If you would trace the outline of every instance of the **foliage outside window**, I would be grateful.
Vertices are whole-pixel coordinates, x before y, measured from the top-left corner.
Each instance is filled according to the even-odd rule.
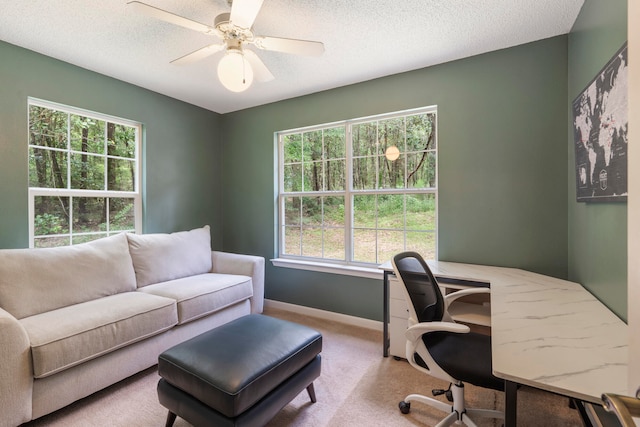
[[[436,107],[426,108],[277,133],[279,157],[279,257],[329,261],[350,264],[378,264],[388,260],[396,253],[406,250],[414,250],[431,259],[436,259],[437,168],[436,131]],[[395,149],[397,158],[391,154]]]
[[[141,127],[138,123],[34,99],[29,99],[29,211],[30,247],[51,247],[82,243],[122,232],[139,232],[141,228],[141,213],[139,148]]]

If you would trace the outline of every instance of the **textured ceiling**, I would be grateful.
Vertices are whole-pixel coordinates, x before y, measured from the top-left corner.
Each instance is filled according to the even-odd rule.
[[[170,64],[172,60],[212,43],[217,43],[219,39],[142,15],[126,5],[128,0],[0,0],[0,40],[26,48],[220,113],[224,113],[398,73],[555,36],[569,32],[583,3],[579,0],[265,0],[254,24],[255,34],[320,41],[325,44],[325,53],[318,58],[255,50],[276,78],[268,83],[255,82],[246,92],[232,93],[223,88],[216,77],[216,65],[222,52],[195,63],[181,66]],[[141,0],[148,4],[209,25],[217,15],[230,10],[227,0]]]

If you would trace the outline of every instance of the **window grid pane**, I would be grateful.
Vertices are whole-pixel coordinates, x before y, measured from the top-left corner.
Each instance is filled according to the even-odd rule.
[[[36,236],[57,235],[68,235],[70,231],[69,213],[70,201],[70,197],[50,197],[36,196],[34,202],[37,214],[34,220],[34,233]]]
[[[75,115],[70,115],[71,126],[70,130],[71,136],[71,150],[84,153],[105,154],[105,121]]]
[[[61,111],[56,111],[48,108],[32,105],[29,106],[29,115],[30,145],[53,148],[63,149],[67,149],[68,135],[68,114]]]
[[[67,188],[68,176],[68,155],[67,151],[39,148],[41,147],[30,147],[29,152],[29,187],[52,188]]]

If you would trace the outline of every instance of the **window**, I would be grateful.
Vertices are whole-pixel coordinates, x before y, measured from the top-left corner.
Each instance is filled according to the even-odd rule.
[[[140,163],[139,159],[141,127],[139,123],[34,99],[29,99],[29,171],[29,226],[31,247],[48,247],[78,244],[124,231],[141,232]]]
[[[361,265],[378,264],[388,260],[396,253],[406,250],[417,251],[427,258],[436,258],[437,216],[437,162],[436,107],[429,107],[420,109],[277,133],[279,158],[279,257],[287,258]]]

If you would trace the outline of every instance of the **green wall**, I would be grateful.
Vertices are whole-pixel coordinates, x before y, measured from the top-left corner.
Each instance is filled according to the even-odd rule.
[[[146,232],[164,232],[194,228],[210,223],[215,246],[222,247],[221,221],[220,150],[219,132],[221,116],[211,112],[105,76],[5,43],[0,41],[0,248],[16,248],[28,246],[27,193],[28,179],[27,160],[27,100],[29,96],[142,122],[146,133],[143,143],[144,159],[144,228]]]
[[[568,178],[569,247],[568,252],[569,279],[581,283],[621,318],[627,319],[627,203],[576,203],[575,173],[575,158],[571,118],[569,114],[568,139],[568,153],[569,157]],[[585,88],[623,44],[627,39],[627,0],[621,0],[587,0],[569,36],[568,74],[568,109],[574,99]]]
[[[261,255],[269,259],[276,256],[275,228],[274,131],[436,104],[439,112],[439,258],[443,260],[518,267],[582,283],[620,316],[626,319],[626,203],[575,203],[574,158],[570,103],[626,40],[627,1],[586,1],[571,34],[534,43],[224,115],[220,115],[0,41],[0,249],[27,246],[27,96],[31,96],[142,122],[145,126],[144,151],[144,220],[146,232],[182,230],[210,223],[215,248]],[[266,298],[368,318],[382,320],[382,285],[378,280],[273,267],[267,262]]]
[[[567,277],[567,155],[566,144],[567,110],[567,36],[554,38],[461,60],[228,114],[223,118],[224,178],[224,241],[226,250],[259,254],[269,259],[275,256],[275,192],[274,131],[436,104],[438,109],[439,179],[439,256],[440,260],[518,267],[562,278]],[[274,267],[267,262],[266,298],[378,320],[382,319],[382,281]]]

